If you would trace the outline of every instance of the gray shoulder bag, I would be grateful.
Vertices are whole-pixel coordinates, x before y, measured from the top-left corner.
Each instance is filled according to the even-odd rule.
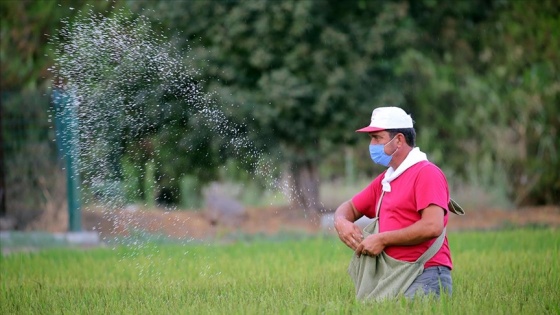
[[[423,272],[425,263],[433,257],[440,249],[444,241],[446,233],[446,227],[443,232],[429,248],[426,252],[419,257],[417,261],[413,262],[402,261],[392,258],[383,251],[379,255],[374,257],[362,255],[358,257],[354,253],[348,268],[348,272],[354,283],[357,299],[366,300],[375,300],[377,301],[394,298],[405,292],[415,279],[418,276]],[[364,228],[364,238],[379,231],[378,220],[378,215],[384,193],[383,192],[377,205],[376,216],[373,222]]]

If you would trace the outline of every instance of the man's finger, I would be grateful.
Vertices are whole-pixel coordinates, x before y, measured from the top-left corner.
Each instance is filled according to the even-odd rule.
[[[357,245],[354,241],[353,239],[350,239],[348,242],[349,247],[353,249],[354,250],[355,250]]]
[[[359,257],[360,257],[363,249],[363,245],[361,244],[360,244],[356,247],[355,252],[355,254]]]

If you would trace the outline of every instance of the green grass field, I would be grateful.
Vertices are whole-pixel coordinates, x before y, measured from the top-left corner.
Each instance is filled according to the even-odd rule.
[[[56,248],[32,253],[13,253],[1,258],[0,314],[302,314],[363,314],[368,313],[391,314],[560,314],[560,231],[552,229],[512,229],[503,231],[450,233],[449,237],[455,266],[453,273],[454,296],[440,300],[388,301],[381,303],[364,303],[354,300],[352,283],[346,271],[352,252],[333,237],[321,237],[296,240],[239,242],[223,245],[211,244],[161,245],[147,243],[140,247],[97,248],[85,250]]]

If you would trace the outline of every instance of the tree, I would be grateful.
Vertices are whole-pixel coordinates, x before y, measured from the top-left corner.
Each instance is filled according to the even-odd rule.
[[[0,194],[6,197],[6,211],[0,210],[0,217],[7,216],[14,220],[15,228],[23,229],[49,209],[60,212],[64,203],[59,201],[64,194],[63,175],[61,168],[56,162],[57,155],[51,130],[51,118],[48,114],[49,108],[49,90],[52,77],[48,70],[53,61],[48,46],[49,39],[60,25],[63,17],[72,17],[76,10],[86,6],[95,11],[111,10],[114,3],[109,2],[68,0],[64,1],[0,1],[0,66],[2,70],[0,76],[1,102],[0,125],[2,129],[0,133],[1,167],[0,175],[6,189]]]
[[[548,204],[560,204],[560,158],[560,84],[560,18],[560,4],[556,1],[543,1],[539,3],[515,1],[501,7],[496,19],[481,25],[481,29],[492,29],[496,31],[483,33],[481,59],[484,79],[501,102],[501,107],[495,110],[495,120],[490,124],[487,148],[492,148],[493,160],[504,169],[511,185],[510,194],[516,205]]]
[[[217,159],[222,148],[219,140],[215,140],[207,125],[199,123],[204,119],[221,119],[193,76],[194,71],[187,60],[188,52],[180,51],[143,16],[137,16],[128,12],[117,12],[110,17],[84,12],[72,23],[60,31],[60,38],[54,42],[56,59],[52,70],[56,75],[56,88],[65,91],[72,101],[65,110],[74,111],[77,118],[79,131],[78,155],[85,186],[91,189],[95,195],[107,204],[118,207],[129,201],[124,196],[125,175],[138,178],[146,177],[147,167],[154,168],[155,176],[149,179],[151,186],[157,186],[160,202],[168,204],[176,204],[179,198],[180,180],[188,172],[196,174],[202,183],[215,177],[217,166],[221,164]],[[143,184],[147,180],[133,180],[138,191],[134,201],[145,198],[147,188]],[[236,131],[233,127],[225,126],[222,131]],[[123,163],[129,166],[128,170],[123,170]]]
[[[61,27],[63,18],[70,18],[82,8],[86,7],[94,11],[108,14],[117,6],[115,1],[110,2],[67,0],[60,3],[53,1],[41,1],[24,0],[20,1],[0,1],[1,23],[1,67],[2,71],[0,88],[4,91],[13,90],[41,88],[49,87],[52,76],[48,70],[53,61],[48,46],[49,39],[57,29]]]
[[[322,210],[319,200],[319,166],[324,156],[337,153],[325,149],[338,150],[342,156],[345,145],[352,145],[357,138],[353,131],[367,122],[373,106],[391,103],[400,105],[402,100],[392,84],[391,65],[399,50],[414,41],[414,32],[408,18],[406,4],[378,1],[341,3],[337,1],[284,1],[214,2],[195,1],[174,3],[161,2],[154,10],[146,13],[166,24],[169,28],[181,30],[177,40],[190,47],[199,60],[204,75],[208,77],[208,90],[218,91],[222,103],[234,104],[228,114],[247,125],[254,143],[287,161],[292,180],[293,201],[306,209]],[[131,5],[141,7],[142,3],[134,1]]]
[[[435,159],[471,183],[485,187],[505,187],[507,196],[517,205],[558,203],[560,179],[558,173],[558,130],[560,125],[558,109],[558,66],[560,62],[559,45],[556,39],[560,23],[557,17],[560,7],[555,1],[547,1],[537,4],[525,1],[481,3],[462,1],[452,5],[446,3],[430,8],[432,13],[427,20],[423,18],[430,2],[414,2],[412,14],[428,40],[425,47],[408,48],[402,55],[400,65],[395,68],[396,75],[404,82],[407,103],[416,108],[421,127],[419,142],[432,152]]]

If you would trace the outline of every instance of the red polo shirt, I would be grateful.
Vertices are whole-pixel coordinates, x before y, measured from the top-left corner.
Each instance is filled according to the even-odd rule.
[[[379,232],[402,229],[420,220],[421,216],[418,212],[433,204],[445,209],[444,226],[447,226],[448,218],[448,203],[450,199],[447,181],[442,171],[435,165],[428,161],[422,161],[412,166],[391,182],[391,192],[385,192],[380,209],[379,222]],[[363,190],[352,198],[352,203],[359,212],[370,218],[375,217],[376,205],[382,191],[382,181],[385,171],[377,177]],[[429,247],[436,240],[435,239],[411,246],[390,246],[385,248],[385,252],[390,256],[396,259],[413,262],[417,260]],[[433,266],[446,266],[452,269],[452,263],[447,236],[440,250],[425,264],[425,268]]]

